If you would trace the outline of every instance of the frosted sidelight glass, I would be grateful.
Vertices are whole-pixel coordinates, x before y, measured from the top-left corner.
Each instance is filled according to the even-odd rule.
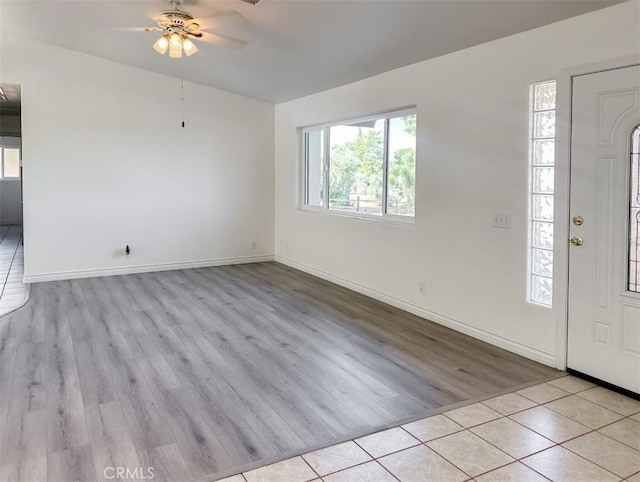
[[[530,109],[530,167],[529,214],[530,228],[529,251],[529,301],[551,307],[553,279],[553,232],[554,210],[554,181],[556,108],[556,81],[548,81],[531,85],[530,91],[531,98]]]

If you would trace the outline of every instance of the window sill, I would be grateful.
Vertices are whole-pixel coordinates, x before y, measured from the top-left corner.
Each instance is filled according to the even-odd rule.
[[[352,219],[366,221],[389,224],[411,227],[415,226],[415,217],[388,215],[378,215],[358,213],[337,211],[329,209],[317,208],[310,206],[303,206],[297,210],[304,212]]]

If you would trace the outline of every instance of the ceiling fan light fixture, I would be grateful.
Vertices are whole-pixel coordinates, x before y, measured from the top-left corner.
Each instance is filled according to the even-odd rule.
[[[174,32],[170,34],[170,38],[169,41],[170,47],[176,47],[181,46],[182,42],[182,38],[180,34]]]
[[[168,34],[161,37],[154,43],[153,47],[159,54],[164,55],[166,52],[169,46],[169,36]]]
[[[178,58],[182,57],[182,52],[183,48],[182,41],[182,37],[175,32],[171,34],[169,42],[169,56],[172,58]]]
[[[186,38],[184,38],[182,44],[184,51],[184,52],[186,56],[190,56],[194,54],[198,51],[198,49],[194,43],[190,39]]]
[[[169,57],[172,58],[181,58],[182,56],[182,48],[181,46],[177,48],[170,46],[169,51]]]
[[[193,16],[189,13],[179,8],[184,0],[169,0],[173,8],[162,12],[162,18],[155,20],[158,26],[144,28],[145,31],[152,32],[162,32],[162,37],[157,40],[153,45],[154,50],[162,55],[168,52],[170,58],[180,58],[184,56],[191,56],[199,51],[195,41],[191,37],[199,39],[203,37],[203,33],[199,31],[201,27],[200,23],[195,21]],[[233,45],[244,46],[245,42],[219,35],[213,34],[212,39],[218,38],[220,43],[225,41],[229,42]]]

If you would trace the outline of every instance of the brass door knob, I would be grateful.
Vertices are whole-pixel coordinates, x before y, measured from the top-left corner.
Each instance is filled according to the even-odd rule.
[[[573,224],[577,226],[581,226],[584,222],[583,216],[577,215],[572,218]]]
[[[575,236],[571,238],[570,239],[569,241],[572,246],[582,246],[583,244],[583,238],[579,236]]]

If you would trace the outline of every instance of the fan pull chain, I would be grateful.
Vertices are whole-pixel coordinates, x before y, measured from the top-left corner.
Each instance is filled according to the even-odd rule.
[[[181,93],[181,115],[182,122],[181,124],[183,129],[185,127],[184,114],[184,89],[183,62],[183,58],[181,58],[180,61]]]

